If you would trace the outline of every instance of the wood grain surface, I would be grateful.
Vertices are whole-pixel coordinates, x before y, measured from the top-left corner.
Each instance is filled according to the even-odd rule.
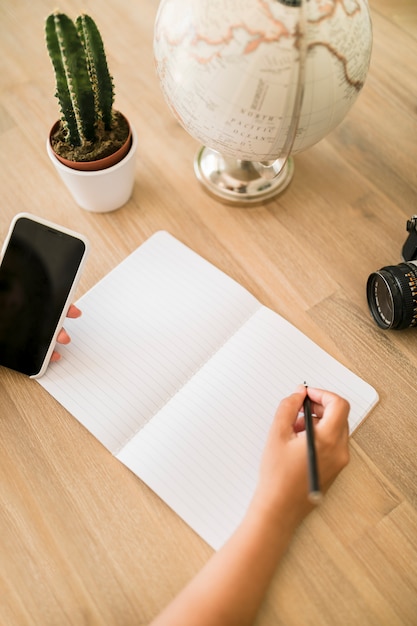
[[[337,129],[313,148],[296,156],[294,180],[283,194],[262,205],[249,208],[228,206],[207,195],[193,174],[193,157],[199,146],[176,122],[164,101],[155,72],[152,43],[157,0],[60,2],[59,8],[74,17],[83,10],[94,16],[102,32],[116,86],[116,106],[134,123],[139,139],[134,193],[128,204],[112,214],[91,214],[77,207],[50,164],[45,148],[46,137],[58,113],[52,69],[44,43],[44,19],[56,6],[55,0],[1,0],[0,5],[0,242],[4,239],[13,215],[26,210],[84,233],[92,241],[92,249],[77,295],[81,295],[156,230],[167,230],[244,285],[266,305],[276,310],[377,389],[381,401],[351,439],[351,463],[338,479],[322,505],[304,521],[272,583],[256,624],[260,626],[416,626],[417,620],[417,330],[381,331],[369,315],[365,292],[366,279],[373,270],[399,262],[407,218],[417,212],[417,6],[415,0],[370,0],[375,40],[368,80],[354,107]],[[211,555],[211,549],[35,382],[3,368],[0,372],[0,623],[6,626],[130,626],[148,623]]]

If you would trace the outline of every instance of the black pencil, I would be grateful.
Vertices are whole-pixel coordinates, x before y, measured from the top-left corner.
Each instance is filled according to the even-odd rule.
[[[309,493],[308,498],[312,503],[317,504],[321,501],[322,497],[320,489],[317,465],[316,450],[315,446],[313,420],[311,410],[311,403],[307,390],[307,394],[303,403],[306,435],[308,460],[309,480]],[[308,385],[304,382],[306,389]]]

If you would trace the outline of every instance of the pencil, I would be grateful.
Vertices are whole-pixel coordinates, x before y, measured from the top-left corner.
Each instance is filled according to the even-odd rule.
[[[305,426],[307,446],[309,479],[309,489],[308,500],[314,504],[318,504],[322,500],[322,495],[320,490],[317,464],[316,451],[314,437],[314,431],[311,407],[311,402],[307,392],[307,394],[304,400],[303,406],[304,410]],[[307,390],[307,384],[305,382],[304,384]]]

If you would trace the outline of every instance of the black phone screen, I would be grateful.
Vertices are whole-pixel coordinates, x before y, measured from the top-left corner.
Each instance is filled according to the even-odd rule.
[[[27,218],[24,217],[17,219],[0,267],[0,364],[28,375],[37,374],[40,370],[52,340],[79,266],[85,252],[85,243],[80,239]]]

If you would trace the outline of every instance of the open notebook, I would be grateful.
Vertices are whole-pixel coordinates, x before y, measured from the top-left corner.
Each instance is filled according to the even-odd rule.
[[[50,367],[38,382],[84,425],[105,446],[151,488],[205,540],[215,549],[221,546],[240,522],[254,491],[260,460],[271,422],[280,399],[305,380],[309,385],[332,389],[351,402],[350,429],[354,430],[378,400],[376,391],[324,351],[279,315],[261,304],[243,287],[166,232],[161,231],[151,237],[79,300],[83,315],[79,320],[67,320],[66,326],[72,337],[63,359]]]

